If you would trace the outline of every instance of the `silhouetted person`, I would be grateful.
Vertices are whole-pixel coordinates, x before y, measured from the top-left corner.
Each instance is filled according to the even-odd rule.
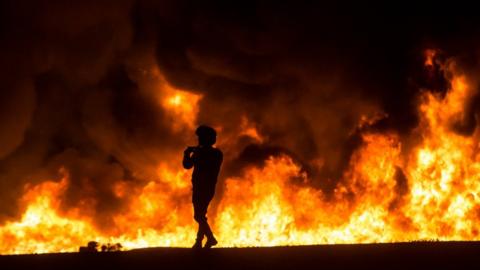
[[[218,149],[213,147],[216,141],[216,133],[214,129],[208,126],[200,125],[195,132],[198,137],[198,146],[194,147],[189,147],[184,151],[183,164],[184,168],[189,169],[194,167],[192,175],[192,200],[194,211],[194,219],[198,222],[199,226],[195,243],[192,248],[201,248],[204,236],[208,237],[204,248],[210,248],[218,243],[214,236],[207,221],[206,215],[208,206],[214,195],[217,179],[223,158],[222,152]]]

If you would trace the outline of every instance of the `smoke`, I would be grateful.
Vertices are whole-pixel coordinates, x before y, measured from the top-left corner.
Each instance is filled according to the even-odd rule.
[[[111,214],[122,209],[129,199],[114,197],[113,186],[122,180],[138,187],[155,178],[157,165],[164,160],[180,160],[183,147],[192,141],[189,129],[174,130],[170,119],[158,101],[157,79],[151,73],[157,67],[170,85],[202,95],[197,122],[220,127],[219,144],[226,154],[222,177],[240,175],[247,166],[261,166],[268,156],[286,153],[302,165],[316,187],[330,192],[341,179],[352,154],[362,143],[360,134],[365,130],[394,130],[405,137],[418,123],[416,108],[418,92],[420,88],[447,89],[441,72],[437,70],[431,78],[423,78],[423,50],[431,46],[443,46],[446,52],[457,55],[465,42],[474,42],[476,20],[430,16],[405,17],[362,13],[352,14],[330,7],[315,5],[285,5],[267,2],[218,3],[214,2],[193,3],[178,1],[3,1],[0,34],[1,68],[0,118],[0,221],[18,216],[17,201],[25,184],[59,179],[59,168],[66,168],[71,182],[62,201],[64,209],[80,205],[85,200],[94,201],[96,225],[109,227]],[[477,102],[475,97],[464,123],[458,126],[459,132],[469,135],[476,125]],[[262,141],[239,135],[245,118],[256,127]],[[399,189],[406,178],[399,172]],[[372,120],[365,126],[360,126],[362,119]]]

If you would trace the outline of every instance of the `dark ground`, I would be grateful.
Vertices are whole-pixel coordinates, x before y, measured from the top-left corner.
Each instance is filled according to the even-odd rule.
[[[48,254],[36,255],[10,255],[0,256],[0,269],[195,269],[342,269],[478,269],[480,254],[480,242],[415,242],[413,243],[379,244],[333,245],[260,248],[216,248],[211,250],[197,251],[181,248],[152,248],[135,250],[123,252]]]

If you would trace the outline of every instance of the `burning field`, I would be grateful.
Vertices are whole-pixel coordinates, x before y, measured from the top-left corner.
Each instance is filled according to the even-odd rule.
[[[1,43],[0,144],[0,254],[73,252],[90,241],[122,245],[126,249],[150,247],[189,247],[194,242],[196,229],[191,202],[191,172],[183,169],[181,163],[183,149],[196,143],[194,131],[198,124],[208,123],[218,130],[217,147],[223,150],[225,158],[214,199],[207,215],[221,247],[242,247],[423,241],[475,241],[480,239],[480,138],[479,119],[480,24],[473,19],[445,18],[423,16],[367,18],[360,16],[331,16],[325,7],[293,7],[254,2],[235,7],[174,1],[80,1],[68,4],[61,1],[3,1]]]

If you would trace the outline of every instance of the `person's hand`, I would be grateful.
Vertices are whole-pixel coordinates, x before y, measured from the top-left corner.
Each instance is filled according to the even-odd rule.
[[[187,147],[184,151],[184,155],[190,156],[189,155],[193,152],[194,152],[196,147],[188,146],[190,147]]]

